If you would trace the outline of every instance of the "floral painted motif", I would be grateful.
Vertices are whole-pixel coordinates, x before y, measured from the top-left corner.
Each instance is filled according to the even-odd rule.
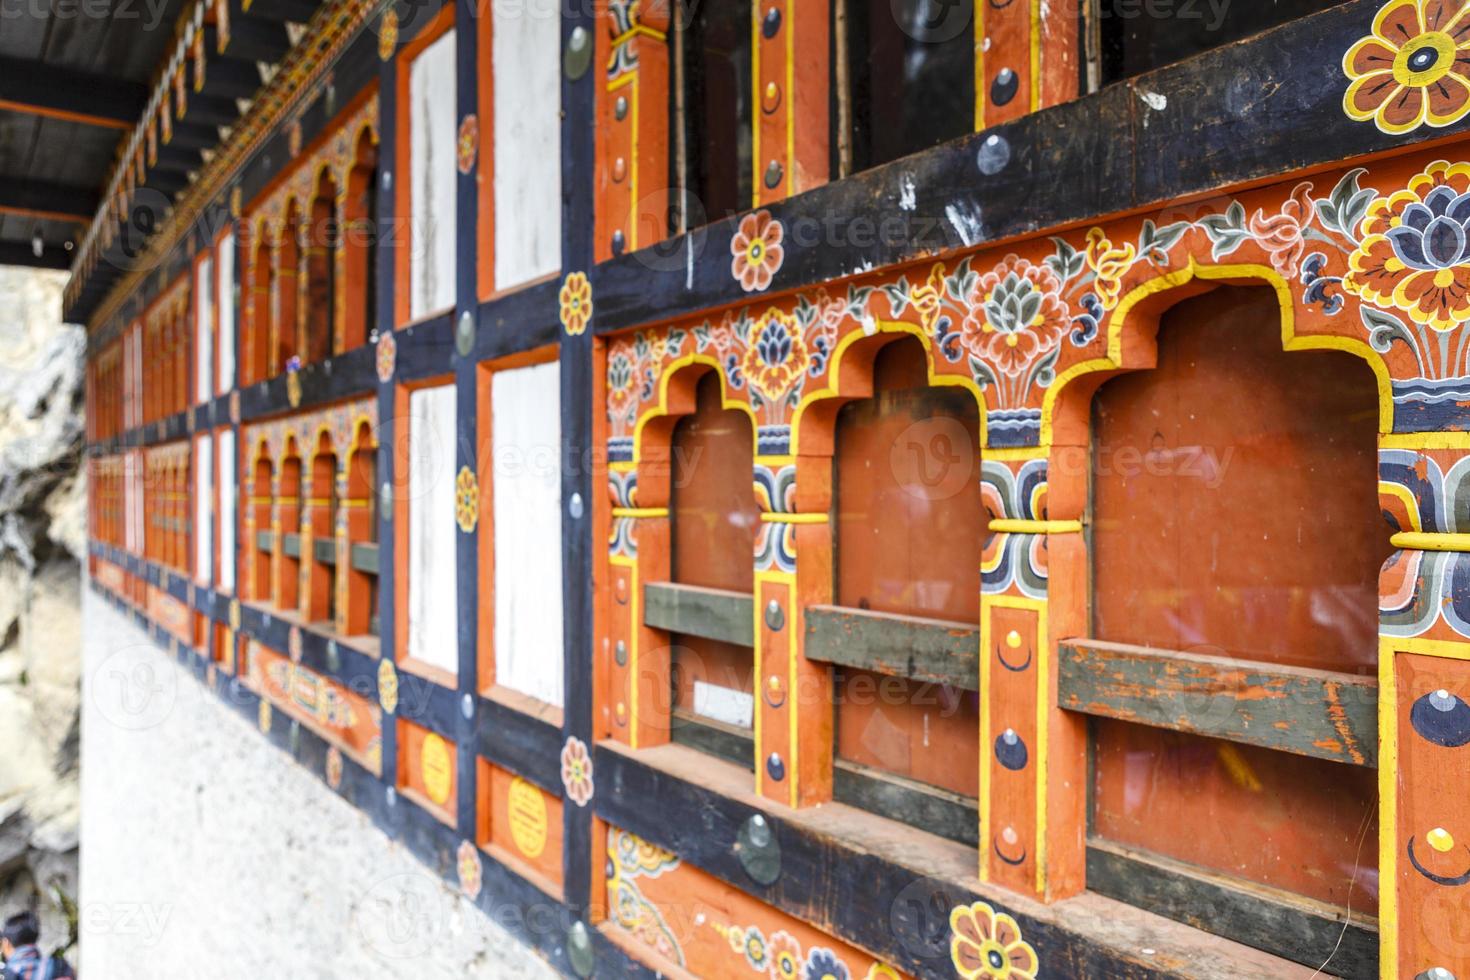
[[[1304,229],[1311,223],[1314,207],[1310,192],[1313,186],[1309,181],[1296,186],[1277,214],[1268,216],[1258,208],[1251,217],[1247,227],[1261,246],[1269,254],[1272,267],[1283,276],[1296,277],[1305,247]]]
[[[459,172],[464,175],[468,175],[473,170],[477,156],[479,136],[478,116],[472,113],[465,116],[459,127],[457,145],[457,164]]]
[[[1349,270],[1343,281],[1344,288],[1374,305],[1401,310],[1415,322],[1443,332],[1470,322],[1470,164],[1438,161],[1410,180],[1407,188],[1372,201],[1360,223],[1361,240],[1349,260]]]
[[[590,283],[583,272],[572,272],[567,277],[559,293],[560,319],[567,335],[577,336],[584,332],[591,317],[593,308]]]
[[[456,522],[463,533],[472,533],[477,525],[479,509],[479,493],[477,480],[474,472],[467,466],[462,466],[456,477]]]
[[[325,775],[329,786],[334,790],[340,789],[344,770],[344,765],[342,753],[335,745],[328,749],[325,764]]]
[[[768,211],[762,210],[744,216],[731,240],[732,274],[745,292],[758,292],[768,288],[784,261],[784,229],[781,222],[771,217]]]
[[[396,711],[399,697],[399,684],[396,670],[391,660],[385,659],[380,662],[378,673],[378,691],[380,705],[385,713],[392,714]]]
[[[962,980],[1034,980],[1039,964],[1035,951],[1022,937],[1019,927],[1010,915],[997,912],[985,902],[978,901],[968,906],[959,906],[952,910],[950,917],[952,962]]]
[[[768,950],[770,980],[801,980],[804,961],[802,949],[798,941],[785,931],[779,931],[770,938]]]
[[[392,380],[396,366],[396,341],[391,331],[385,331],[378,340],[376,351],[376,370],[379,381],[385,384]]]
[[[874,963],[865,975],[863,980],[901,980],[899,973],[892,967],[884,963]]]
[[[1051,268],[1035,265],[1011,253],[993,270],[978,278],[968,295],[970,308],[962,327],[962,343],[971,354],[1006,378],[1019,378],[1040,358],[1059,347],[1063,336],[1072,323],[1069,313],[1059,294],[1060,284]]]
[[[793,388],[793,384],[804,375],[810,364],[810,356],[803,337],[803,332],[794,317],[772,308],[755,325],[741,367],[753,390],[773,403],[781,401]]]
[[[1379,131],[1395,135],[1408,133],[1424,125],[1439,128],[1455,123],[1470,112],[1470,34],[1464,30],[1470,9],[1460,0],[1391,0],[1377,11],[1370,34],[1357,41],[1343,56],[1343,69],[1350,82],[1343,99],[1344,112],[1355,121],[1373,120]]]
[[[612,827],[608,833],[608,873],[607,890],[611,921],[660,955],[681,966],[685,964],[684,954],[676,937],[658,908],[644,897],[637,884],[639,878],[655,878],[679,866],[679,859],[669,852],[654,846],[633,834]]]
[[[758,972],[765,972],[769,961],[768,949],[766,939],[760,930],[752,925],[742,932],[742,952],[749,967]]]
[[[386,61],[391,58],[397,46],[399,31],[399,22],[396,10],[390,6],[383,15],[380,22],[378,52],[381,60]]]
[[[809,951],[804,973],[804,980],[849,980],[850,974],[846,965],[832,950],[822,947],[814,947]]]
[[[474,901],[479,895],[482,888],[482,861],[477,847],[466,839],[459,846],[457,852],[457,869],[459,885],[462,894]]]
[[[1131,267],[1138,255],[1132,243],[1125,243],[1121,246],[1115,246],[1100,228],[1091,228],[1087,234],[1084,254],[1087,267],[1096,277],[1094,287],[1103,310],[1111,310],[1117,305],[1123,276]]]
[[[586,744],[575,736],[569,736],[560,755],[562,780],[567,798],[581,807],[587,806],[593,796],[594,790],[592,762]]]

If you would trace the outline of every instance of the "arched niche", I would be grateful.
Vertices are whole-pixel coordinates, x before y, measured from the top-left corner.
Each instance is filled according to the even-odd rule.
[[[1297,350],[1279,284],[1218,286],[1197,280],[1151,297],[1118,327],[1122,367],[1145,369],[1083,378],[1057,398],[1051,498],[1053,509],[1090,504],[1088,575],[1067,575],[1053,564],[1053,580],[1090,581],[1091,621],[1074,614],[1091,639],[1183,655],[1221,657],[1266,669],[1373,675],[1377,664],[1378,569],[1392,551],[1378,511],[1376,442],[1380,419],[1379,386],[1368,363],[1345,350]],[[1262,886],[1358,913],[1375,911],[1377,774],[1370,767],[1110,718],[1093,719],[1090,827],[1102,842],[1222,875],[1246,890]],[[1055,466],[1057,445],[1076,448],[1075,465]],[[1250,711],[1250,704],[1225,701],[1220,711]],[[1084,598],[1058,595],[1052,601],[1076,604]]]
[[[300,316],[304,334],[301,351],[302,360],[308,363],[324,360],[333,353],[334,312],[337,299],[335,251],[339,244],[337,206],[338,188],[330,166],[323,165],[318,172],[306,215],[301,263],[303,309]]]
[[[342,502],[345,519],[348,547],[344,584],[337,608],[338,630],[348,635],[377,634],[378,598],[377,546],[378,537],[377,492],[377,442],[375,429],[366,418],[354,424],[352,440],[347,448],[346,493]],[[370,549],[372,561],[369,565],[366,559]],[[358,546],[371,545],[369,550]]]
[[[376,132],[369,126],[364,126],[357,135],[351,164],[346,176],[341,231],[342,276],[344,280],[340,290],[343,307],[340,317],[343,331],[341,350],[349,350],[366,343],[376,324],[376,268],[377,240],[375,176],[378,153]]]
[[[281,609],[294,610],[298,607],[300,574],[302,555],[302,543],[299,531],[303,466],[300,447],[294,433],[286,437],[277,478],[274,515],[275,547],[274,604]]]
[[[336,572],[335,526],[340,504],[337,487],[337,457],[330,431],[323,427],[314,440],[306,466],[310,479],[303,512],[301,543],[301,557],[307,568],[305,577],[306,591],[301,598],[301,613],[307,621],[335,621],[336,590],[334,581]]]

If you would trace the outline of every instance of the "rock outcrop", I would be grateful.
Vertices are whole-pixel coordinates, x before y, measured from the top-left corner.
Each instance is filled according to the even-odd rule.
[[[80,465],[84,439],[83,408],[85,332],[60,322],[61,294],[66,274],[0,267],[0,918],[30,906],[42,915],[47,947],[65,945],[76,917],[79,799],[80,571],[86,555],[86,488]]]

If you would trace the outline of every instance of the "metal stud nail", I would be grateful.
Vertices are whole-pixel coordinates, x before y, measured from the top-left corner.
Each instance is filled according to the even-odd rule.
[[[765,173],[764,181],[767,188],[773,189],[780,185],[784,175],[784,171],[782,166],[778,161],[774,159],[770,161]]]
[[[582,497],[579,492],[574,492],[571,497],[569,503],[569,513],[572,518],[576,520],[580,520],[584,513],[584,505]]]
[[[611,248],[614,256],[618,256],[622,255],[626,247],[626,241],[622,229],[615,230],[611,238]]]
[[[626,666],[627,662],[627,647],[625,641],[619,640],[615,645],[615,660],[618,666]]]
[[[382,189],[386,191],[392,189],[392,173],[388,170],[383,170],[380,180]]]
[[[595,965],[595,956],[588,928],[582,921],[575,921],[567,932],[567,951],[570,964],[577,976],[585,978],[592,975]]]
[[[612,170],[612,178],[615,183],[622,183],[626,177],[627,173],[626,161],[624,157],[620,156],[615,159]]]
[[[615,118],[619,121],[624,120],[628,114],[629,106],[628,99],[624,96],[619,96],[615,103]]]
[[[778,632],[782,629],[785,623],[784,612],[778,600],[772,599],[766,606],[764,619],[769,629]]]
[[[780,29],[782,21],[782,17],[780,9],[773,5],[767,12],[763,20],[762,27],[763,34],[766,39],[770,39],[774,38]]]
[[[340,671],[341,667],[341,660],[339,648],[335,640],[329,640],[326,649],[326,662],[329,670],[334,673]]]
[[[288,730],[288,742],[289,750],[293,755],[298,752],[300,745],[300,724],[298,720],[293,719]]]
[[[469,693],[463,693],[461,700],[461,713],[465,720],[472,720],[474,715],[474,697]]]
[[[380,487],[380,513],[383,520],[388,521],[392,520],[393,497],[392,488],[390,482],[384,481]]]
[[[991,90],[991,101],[998,106],[1004,106],[1014,99],[1019,87],[1019,80],[1015,72],[1007,66],[999,71],[992,83]]]
[[[396,789],[392,786],[386,787],[385,796],[386,803],[389,808],[396,807],[397,797]]]
[[[1414,980],[1457,980],[1456,975],[1447,968],[1439,966],[1434,966],[1418,974]]]
[[[771,779],[777,782],[781,782],[784,778],[786,772],[784,762],[779,754],[772,752],[768,758],[766,764],[767,772]]]

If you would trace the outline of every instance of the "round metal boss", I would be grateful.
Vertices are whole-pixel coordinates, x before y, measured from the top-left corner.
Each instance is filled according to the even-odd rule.
[[[579,25],[571,33],[563,61],[564,74],[570,79],[575,80],[583,76],[590,65],[592,54],[592,46],[588,32],[584,27]]]
[[[392,175],[391,171],[385,170],[381,176],[381,186],[383,190],[391,190],[392,186]]]
[[[767,188],[773,189],[780,185],[784,175],[784,171],[779,161],[772,159],[765,172],[764,181]]]
[[[573,971],[580,977],[590,977],[596,964],[589,931],[584,922],[576,921],[569,927],[567,935],[567,946],[568,958]]]
[[[744,823],[739,832],[735,848],[738,859],[746,873],[759,884],[772,885],[781,875],[781,854],[779,845],[766,818],[760,814],[755,814]]]
[[[574,492],[571,497],[569,503],[569,514],[574,519],[581,519],[584,512],[584,506],[582,497],[579,492]]]
[[[380,487],[380,512],[384,521],[391,521],[392,515],[393,496],[391,484],[385,480]]]
[[[767,760],[766,765],[768,774],[774,781],[779,782],[783,780],[786,772],[784,762],[779,753],[772,752]]]
[[[459,318],[456,333],[456,349],[461,356],[467,356],[472,352],[475,336],[474,318],[470,311],[466,310],[462,312]]]
[[[778,600],[772,599],[766,607],[764,617],[766,625],[773,631],[779,632],[784,626],[785,622],[784,612]]]
[[[470,693],[466,693],[462,695],[461,704],[461,713],[466,720],[472,720],[474,715],[474,699]]]
[[[1436,966],[1428,969],[1418,974],[1414,980],[1456,980],[1456,975],[1445,967]]]
[[[991,134],[982,144],[978,152],[977,161],[980,171],[987,176],[993,176],[1005,168],[1009,161],[1011,152],[1008,142],[1002,137],[997,134]]]
[[[624,120],[628,114],[629,104],[626,96],[619,96],[615,103],[615,118],[619,121]]]
[[[388,807],[391,808],[396,807],[397,797],[396,789],[392,786],[386,787],[385,798]]]
[[[766,39],[773,39],[779,31],[782,23],[782,17],[780,9],[773,5],[768,11],[763,21],[762,26],[763,34]]]
[[[628,658],[627,646],[624,640],[619,640],[615,645],[615,660],[618,666],[626,666]]]

